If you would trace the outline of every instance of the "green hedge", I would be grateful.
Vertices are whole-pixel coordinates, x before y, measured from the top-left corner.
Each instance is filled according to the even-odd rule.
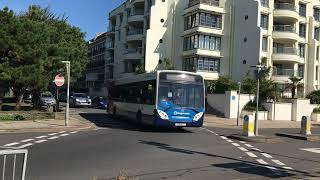
[[[307,95],[306,98],[310,99],[311,104],[320,104],[320,90],[316,90],[318,91],[314,91]]]
[[[30,112],[15,112],[17,113],[9,112],[0,112],[0,121],[16,121],[33,120],[49,119],[53,119],[54,117],[54,113]]]
[[[9,114],[0,114],[0,121],[21,121],[26,120],[26,117],[25,116],[16,114],[17,115]]]

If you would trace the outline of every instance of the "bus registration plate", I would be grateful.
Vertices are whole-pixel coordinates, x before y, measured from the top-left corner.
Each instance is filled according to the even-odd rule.
[[[186,123],[175,123],[175,126],[180,127],[186,126]]]

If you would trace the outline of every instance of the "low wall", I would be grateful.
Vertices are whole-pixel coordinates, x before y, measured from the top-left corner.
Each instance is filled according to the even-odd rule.
[[[259,121],[264,120],[268,120],[268,112],[266,111],[259,111],[258,114],[258,119]],[[243,110],[241,113],[240,117],[242,118],[246,115],[253,115],[251,116],[255,117],[255,110],[254,112],[248,111]]]
[[[317,105],[311,104],[309,99],[294,99],[293,103],[291,104],[293,105],[292,112],[292,120],[295,121],[301,121],[301,120],[303,116],[307,116],[311,117],[311,115],[313,111],[313,109],[317,107]]]
[[[224,94],[208,94],[207,97],[207,101],[210,106],[220,112],[223,113],[226,118],[237,118],[238,108],[238,100],[239,96],[237,92],[235,91],[228,91]],[[253,100],[255,96],[253,95],[245,94],[241,94],[239,103],[240,105],[240,113],[244,107],[249,101]]]
[[[268,120],[288,121],[290,121],[292,120],[292,103],[264,103],[262,104],[268,112]]]

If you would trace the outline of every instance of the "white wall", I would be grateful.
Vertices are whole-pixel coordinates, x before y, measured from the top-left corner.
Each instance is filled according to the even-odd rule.
[[[292,104],[290,103],[276,103],[274,106],[274,103],[263,103],[263,105],[266,109],[268,112],[268,120],[287,121],[291,121],[292,119]],[[275,117],[274,115],[275,113]]]
[[[311,115],[313,111],[314,108],[318,106],[310,104],[310,100],[308,99],[295,99],[292,104],[292,120],[295,121],[301,121],[301,120],[303,116],[307,116],[311,117]]]
[[[238,95],[236,91],[228,91],[224,94],[208,94],[207,99],[209,105],[213,108],[222,113],[223,113],[226,118],[237,118],[238,108]],[[241,112],[245,105],[254,98],[254,95],[242,94],[240,96],[240,112]]]

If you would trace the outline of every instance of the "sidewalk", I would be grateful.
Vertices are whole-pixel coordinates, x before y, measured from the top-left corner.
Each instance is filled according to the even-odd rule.
[[[50,119],[46,120],[24,121],[19,121],[1,122],[0,125],[0,133],[13,133],[34,132],[47,132],[64,131],[68,130],[69,131],[77,131],[94,129],[95,127],[94,125],[89,122],[81,120],[75,116],[70,116],[69,125],[67,128],[65,125],[65,121],[60,119],[58,120]]]
[[[239,122],[239,126],[237,126],[237,119],[231,119],[223,118],[208,114],[206,114],[205,117],[205,123],[204,121],[205,126],[214,127],[226,128],[231,129],[242,129],[243,119],[240,119]],[[300,128],[301,124],[301,122],[291,121],[273,121],[265,120],[263,121],[259,121],[259,128],[262,129],[273,129],[292,128]],[[320,123],[320,122],[312,122],[313,125],[319,127]]]

